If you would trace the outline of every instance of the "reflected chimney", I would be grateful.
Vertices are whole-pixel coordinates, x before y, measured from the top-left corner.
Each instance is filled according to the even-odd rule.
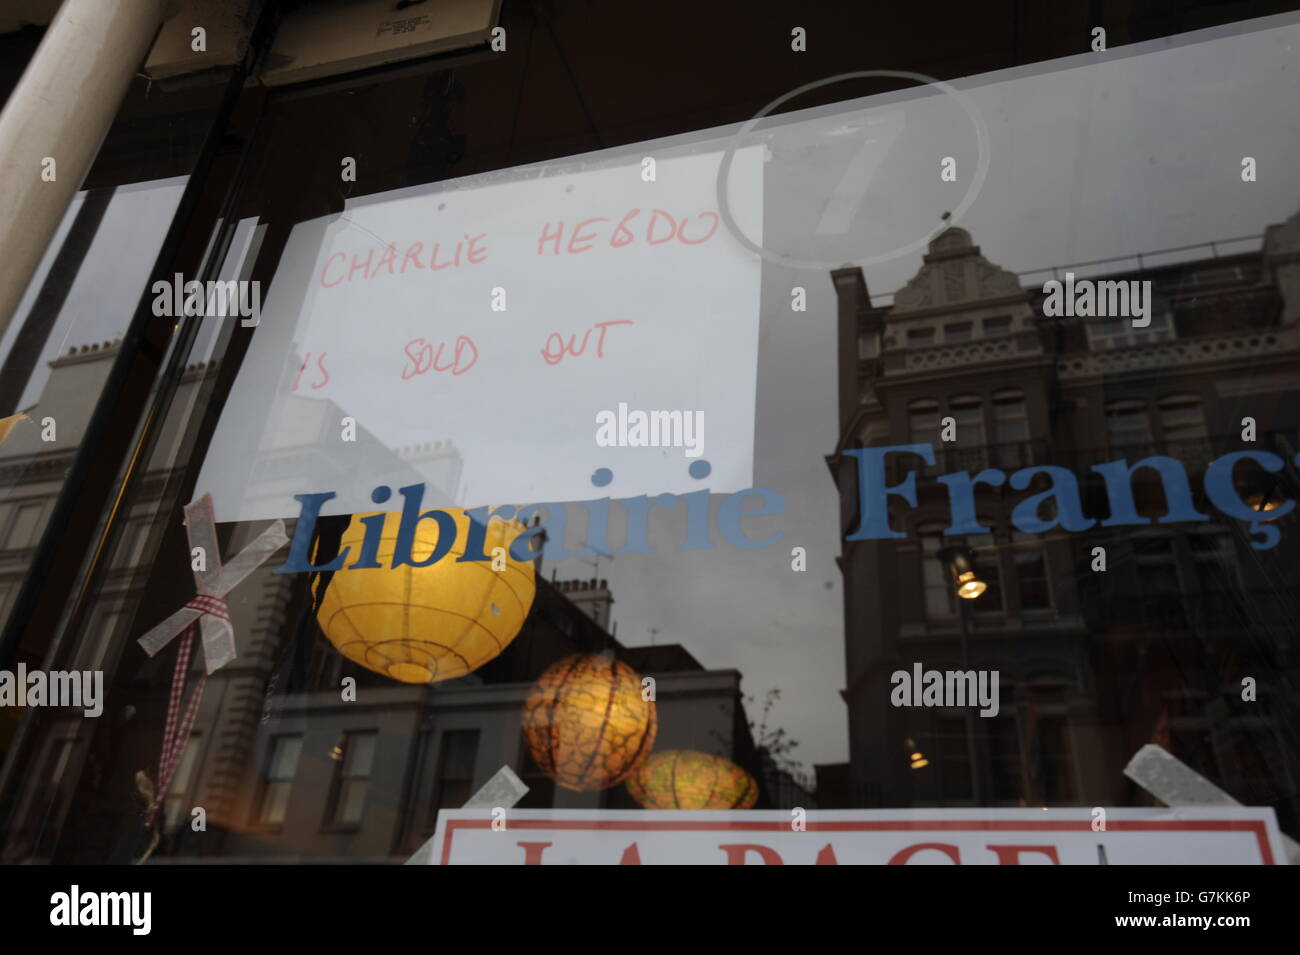
[[[607,580],[592,578],[588,580],[573,580],[560,582],[560,589],[571,602],[603,629],[609,631],[611,610],[613,599]]]

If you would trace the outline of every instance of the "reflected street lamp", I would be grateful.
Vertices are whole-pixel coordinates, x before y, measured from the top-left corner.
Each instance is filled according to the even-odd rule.
[[[953,581],[957,596],[966,600],[978,599],[987,589],[987,583],[980,579],[974,569],[970,550],[962,547],[946,547],[938,551],[937,556],[944,565]]]
[[[952,579],[955,592],[959,598],[958,616],[960,620],[962,670],[970,670],[968,645],[970,623],[968,602],[977,599],[987,591],[988,584],[979,578],[974,568],[972,552],[966,547],[951,546],[940,549],[936,556],[946,569]],[[976,805],[985,805],[987,797],[983,767],[976,741],[975,717],[970,708],[966,708],[964,715],[973,796]]]

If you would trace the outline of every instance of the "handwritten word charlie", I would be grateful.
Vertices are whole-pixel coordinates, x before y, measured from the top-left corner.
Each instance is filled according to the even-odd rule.
[[[379,259],[375,261],[375,248],[366,249],[363,259],[357,252],[352,254],[350,263],[347,253],[337,252],[327,258],[319,278],[322,287],[331,288],[356,280],[373,280],[383,273],[393,276],[406,273],[412,265],[417,270],[441,271],[450,268],[460,268],[464,265],[479,265],[488,259],[488,249],[480,245],[486,238],[486,233],[473,236],[466,234],[444,253],[442,242],[434,242],[426,258],[424,254],[425,244],[419,241],[410,244],[399,254],[397,244],[391,243],[384,247]]]

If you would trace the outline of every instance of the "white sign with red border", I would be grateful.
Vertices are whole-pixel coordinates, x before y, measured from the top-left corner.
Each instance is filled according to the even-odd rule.
[[[430,864],[819,864],[1108,865],[1285,864],[1274,810],[1248,807],[1200,807],[1179,809],[1106,809],[1104,819],[1088,808],[957,810],[873,810],[811,811],[801,818],[798,811],[499,810],[484,809],[440,811]]]

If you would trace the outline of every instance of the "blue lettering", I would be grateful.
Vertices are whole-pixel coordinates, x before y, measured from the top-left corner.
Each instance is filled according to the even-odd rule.
[[[748,538],[741,527],[741,518],[748,516],[784,515],[784,501],[782,495],[770,489],[755,488],[729,495],[720,503],[718,515],[718,528],[724,539],[733,545],[744,549],[755,550],[772,544],[782,539],[784,532],[778,531],[764,541],[755,541]],[[742,511],[741,505],[749,495],[758,495],[762,497],[762,505],[759,509]]]
[[[899,485],[886,486],[884,459],[890,452],[917,454],[929,465],[936,463],[933,447],[925,443],[878,448],[847,449],[844,453],[857,459],[857,469],[859,490],[860,522],[859,530],[847,537],[849,541],[889,538],[906,538],[906,533],[893,531],[889,524],[888,513],[888,495],[902,496],[913,508],[917,505],[915,472],[911,472]]]
[[[937,480],[948,486],[952,519],[952,525],[943,532],[947,535],[981,534],[989,533],[989,529],[979,524],[976,516],[974,497],[974,486],[982,483],[995,487],[1002,486],[1006,481],[1006,473],[998,469],[987,469],[982,471],[972,479],[967,472],[958,472],[940,476]]]
[[[277,574],[334,571],[341,569],[348,555],[350,548],[344,547],[339,555],[327,565],[318,567],[311,564],[309,554],[315,526],[320,510],[324,503],[337,495],[333,491],[314,494],[298,494],[293,497],[301,503],[300,513],[296,524],[288,558],[284,564],[272,572]]]
[[[457,562],[486,562],[492,558],[485,552],[485,540],[488,527],[492,518],[497,517],[507,521],[515,517],[515,508],[510,505],[504,505],[493,510],[486,506],[466,510],[466,514],[470,519],[464,554],[457,558]]]
[[[544,510],[545,515],[539,524],[534,527],[528,527],[526,531],[513,541],[510,550],[511,558],[521,561],[531,561],[543,556],[551,560],[560,561],[571,555],[564,547],[566,532],[566,510],[563,504],[534,504],[526,506],[519,511],[518,519],[527,526],[530,522],[531,518]],[[531,550],[531,539],[544,534],[544,549],[537,551]],[[522,542],[524,546],[520,551],[515,550]]]
[[[1043,533],[1059,525],[1072,532],[1088,529],[1096,523],[1094,519],[1086,518],[1082,513],[1076,476],[1067,469],[1056,466],[1037,466],[1018,470],[1011,475],[1010,484],[1016,490],[1026,490],[1036,475],[1045,474],[1051,479],[1052,485],[1048,490],[1031,496],[1019,503],[1012,512],[1011,522],[1020,530],[1029,533]],[[1056,514],[1050,521],[1039,517],[1039,507],[1048,500],[1054,501]]]
[[[405,565],[420,567],[428,566],[438,561],[449,552],[455,541],[457,529],[455,520],[451,514],[437,509],[419,513],[425,488],[425,484],[416,484],[398,489],[404,501],[392,562],[393,569]],[[427,519],[434,519],[438,526],[438,537],[432,553],[422,561],[415,561],[412,554],[416,529],[419,523]]]
[[[1137,513],[1132,486],[1132,476],[1139,468],[1150,467],[1160,475],[1168,512],[1157,521],[1162,524],[1208,520],[1209,516],[1195,509],[1186,472],[1180,462],[1167,456],[1153,456],[1145,458],[1130,466],[1123,459],[1094,466],[1090,469],[1101,475],[1105,481],[1110,508],[1110,516],[1100,524],[1104,527],[1151,523]]]
[[[1278,456],[1267,452],[1241,451],[1225,455],[1211,462],[1205,473],[1205,491],[1216,508],[1231,517],[1248,522],[1252,535],[1260,535],[1260,541],[1252,540],[1252,548],[1257,549],[1270,549],[1280,541],[1280,530],[1267,523],[1288,513],[1295,508],[1295,501],[1289,500],[1285,504],[1267,512],[1268,517],[1262,517],[1263,513],[1245,503],[1236,491],[1233,480],[1233,473],[1238,462],[1244,460],[1253,460],[1268,472],[1278,472],[1283,466],[1283,460]]]

